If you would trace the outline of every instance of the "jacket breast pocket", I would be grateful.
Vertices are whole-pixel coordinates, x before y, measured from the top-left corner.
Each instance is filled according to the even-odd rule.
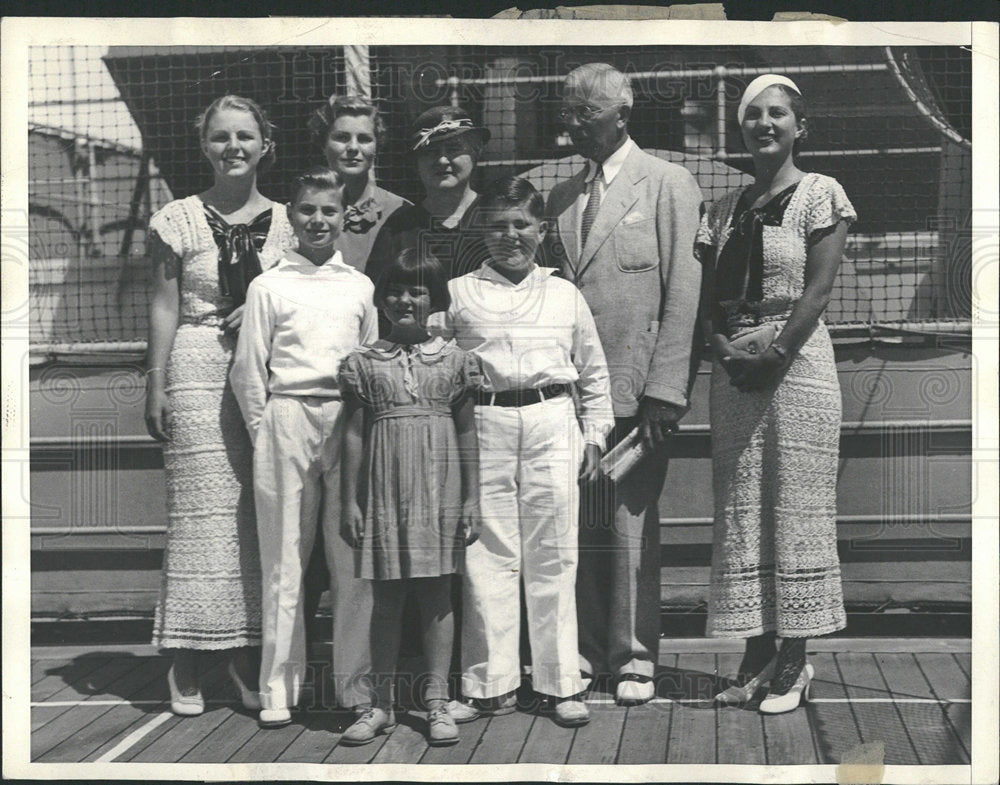
[[[650,218],[635,222],[617,226],[613,233],[614,249],[617,266],[622,272],[631,273],[646,272],[657,268],[659,264],[659,252],[655,220]]]

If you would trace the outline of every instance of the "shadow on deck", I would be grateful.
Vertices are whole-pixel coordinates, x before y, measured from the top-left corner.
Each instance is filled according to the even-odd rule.
[[[310,763],[495,764],[526,763],[573,764],[838,764],[843,754],[865,742],[884,742],[886,764],[968,764],[970,745],[970,642],[953,639],[833,639],[812,642],[809,657],[816,670],[811,703],[788,715],[762,717],[754,707],[715,709],[709,700],[739,665],[739,652],[704,640],[662,641],[655,700],[641,707],[616,707],[610,685],[599,684],[587,695],[592,722],[578,729],[559,728],[529,690],[522,690],[519,712],[460,726],[461,742],[449,748],[430,748],[425,741],[425,715],[415,707],[400,716],[397,730],[362,748],[339,745],[340,735],[353,719],[348,712],[329,710],[325,689],[308,691],[291,725],[277,730],[259,730],[254,713],[241,709],[220,658],[203,676],[203,691],[209,701],[205,714],[189,719],[170,714],[165,679],[168,662],[149,647],[48,647],[31,651],[31,759],[36,762],[132,761],[136,762],[235,763],[297,762]]]

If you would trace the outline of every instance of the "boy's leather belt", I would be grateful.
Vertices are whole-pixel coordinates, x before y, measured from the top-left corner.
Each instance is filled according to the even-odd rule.
[[[565,383],[556,383],[538,388],[510,390],[496,392],[478,391],[477,396],[477,404],[484,406],[516,407],[530,405],[565,394],[569,392],[569,385]]]

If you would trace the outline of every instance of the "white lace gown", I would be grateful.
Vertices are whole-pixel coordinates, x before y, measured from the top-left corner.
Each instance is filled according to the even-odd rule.
[[[220,293],[218,283],[218,248],[206,219],[203,204],[196,195],[168,203],[151,218],[150,227],[180,258],[180,320],[166,369],[166,390],[172,410],[163,452],[167,487],[168,526],[160,592],[154,620],[153,643],[159,647],[213,650],[261,644],[261,578],[252,482],[252,446],[227,378],[237,338],[224,335],[219,310],[227,311],[231,305]],[[273,266],[294,241],[284,206],[273,204],[270,230],[259,254],[262,269]]]
[[[707,634],[714,637],[748,637],[775,630],[782,637],[811,637],[830,633],[846,626],[836,532],[836,488],[842,404],[832,344],[826,326],[820,320],[775,389],[744,394],[731,385],[726,372],[716,360],[711,379],[710,414],[715,515]],[[857,217],[841,186],[832,178],[810,172],[800,182],[786,208],[780,226],[763,226],[763,300],[758,305],[762,320],[773,323],[780,332],[802,291],[808,239],[813,232]],[[698,244],[721,250],[732,232],[732,217],[742,190],[736,190],[713,205],[706,215],[697,238]],[[751,328],[736,326],[731,338]]]

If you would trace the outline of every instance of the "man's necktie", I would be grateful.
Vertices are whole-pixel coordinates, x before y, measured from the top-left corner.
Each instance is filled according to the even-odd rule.
[[[602,166],[598,165],[596,172],[589,185],[589,191],[588,200],[582,215],[581,222],[580,250],[582,254],[588,236],[599,209],[602,196],[603,185]]]

